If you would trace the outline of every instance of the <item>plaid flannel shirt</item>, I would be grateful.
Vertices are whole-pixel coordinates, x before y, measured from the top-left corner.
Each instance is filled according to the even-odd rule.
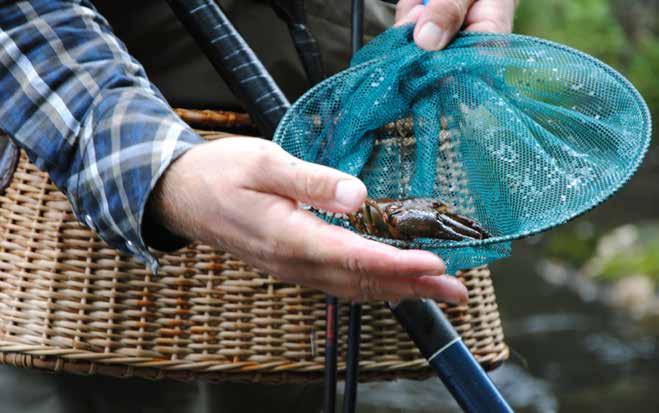
[[[78,219],[91,228],[108,244],[132,255],[148,264],[153,272],[157,272],[157,262],[145,243],[142,232],[145,205],[152,189],[169,164],[201,139],[177,117],[155,86],[150,83],[141,65],[131,57],[123,45],[113,34],[107,22],[95,9],[90,1],[58,0],[10,1],[0,0],[0,128],[25,150],[32,161],[40,168],[48,172],[52,180],[67,196]]]

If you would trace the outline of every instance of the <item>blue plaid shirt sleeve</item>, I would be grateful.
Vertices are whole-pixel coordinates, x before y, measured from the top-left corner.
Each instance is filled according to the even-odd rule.
[[[25,150],[32,161],[40,168],[48,172],[52,180],[67,196],[78,219],[94,230],[107,243],[144,261],[156,273],[158,264],[144,241],[142,227],[145,205],[156,182],[170,163],[201,140],[171,109],[157,89],[148,80],[142,66],[131,57],[123,45],[113,34],[107,22],[88,1],[66,1],[44,0],[9,2],[0,0],[0,128]]]

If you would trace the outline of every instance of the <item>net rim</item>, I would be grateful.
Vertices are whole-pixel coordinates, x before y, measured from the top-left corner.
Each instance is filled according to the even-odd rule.
[[[590,211],[610,198],[624,186],[639,169],[648,151],[651,142],[653,130],[650,111],[641,94],[627,78],[614,68],[597,58],[572,47],[549,40],[527,35],[510,33],[506,34],[479,32],[470,32],[460,31],[456,37],[485,37],[509,40],[519,39],[557,49],[574,55],[591,63],[600,68],[610,75],[629,91],[633,100],[636,104],[643,121],[645,133],[639,134],[643,141],[633,162],[631,162],[626,174],[611,186],[611,190],[604,194],[594,198],[590,205],[580,209],[558,222],[521,232],[478,240],[458,241],[451,241],[423,238],[407,241],[377,237],[359,233],[365,238],[408,249],[453,249],[471,247],[477,247],[503,243],[517,240],[548,231],[572,220]],[[283,131],[287,126],[299,107],[304,105],[321,89],[331,87],[343,78],[355,72],[361,71],[377,62],[387,58],[374,58],[353,67],[348,68],[332,76],[311,88],[291,106],[282,119],[277,128],[272,141],[281,146]],[[409,24],[395,28],[398,30],[413,26]],[[425,53],[439,54],[441,51],[426,51]],[[344,224],[340,226],[352,229],[349,225]]]

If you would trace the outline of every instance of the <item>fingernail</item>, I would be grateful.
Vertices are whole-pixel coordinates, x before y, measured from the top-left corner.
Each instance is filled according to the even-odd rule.
[[[335,198],[336,202],[349,211],[353,211],[359,208],[365,197],[365,192],[363,184],[354,180],[342,180],[336,185]]]
[[[445,38],[448,34],[433,22],[429,21],[423,25],[419,32],[418,31],[417,42],[418,46],[426,50],[438,50],[443,47]]]

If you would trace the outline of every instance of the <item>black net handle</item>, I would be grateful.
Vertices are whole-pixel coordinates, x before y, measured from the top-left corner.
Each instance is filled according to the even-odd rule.
[[[312,86],[324,80],[325,76],[325,71],[320,50],[317,41],[308,26],[305,9],[305,0],[271,0],[272,6],[276,13],[287,25],[295,47],[302,63],[307,76]]]
[[[231,90],[245,107],[264,137],[271,139],[280,121],[291,105],[253,51],[234,27],[219,6],[214,0],[166,0],[176,15],[193,37]]]

